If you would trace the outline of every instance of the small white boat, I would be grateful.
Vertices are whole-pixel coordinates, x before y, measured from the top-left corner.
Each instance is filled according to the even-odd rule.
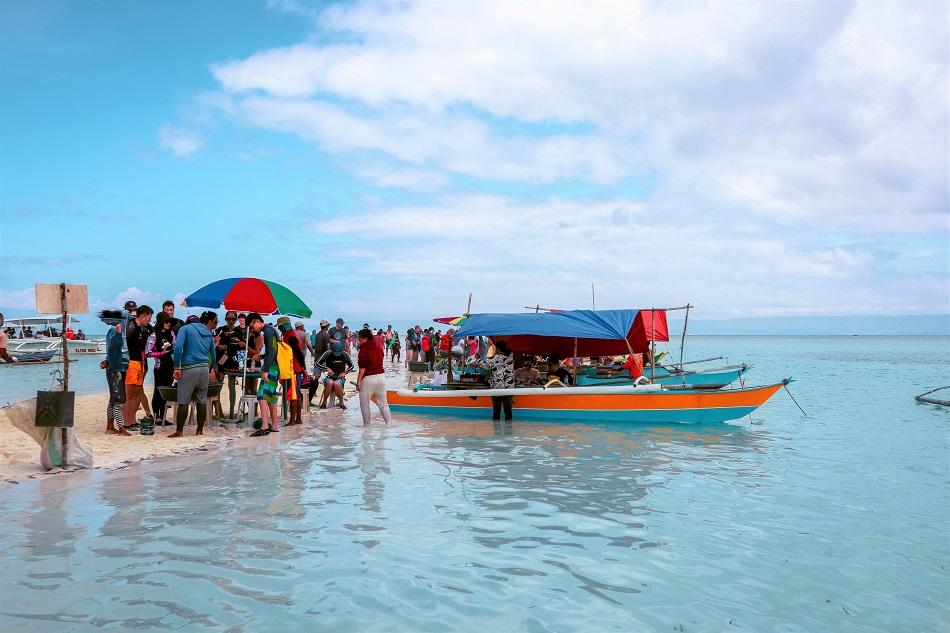
[[[62,319],[54,316],[39,316],[33,317],[5,320],[3,328],[12,333],[8,341],[8,352],[14,356],[18,353],[52,352],[59,352],[62,346],[62,339],[57,328],[62,326]],[[105,354],[105,340],[91,340],[67,339],[68,349],[70,355],[91,354]],[[76,319],[70,317],[70,324],[79,323]]]

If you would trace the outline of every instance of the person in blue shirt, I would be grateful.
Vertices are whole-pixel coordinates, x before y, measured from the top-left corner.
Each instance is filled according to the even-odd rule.
[[[169,438],[183,437],[184,424],[188,416],[190,402],[194,400],[197,404],[197,426],[196,435],[203,435],[203,428],[208,415],[207,398],[210,368],[215,364],[215,337],[213,332],[218,322],[218,316],[212,311],[207,311],[202,314],[197,322],[187,323],[180,328],[176,338],[172,358],[175,367],[173,375],[178,382],[177,389],[177,429]]]

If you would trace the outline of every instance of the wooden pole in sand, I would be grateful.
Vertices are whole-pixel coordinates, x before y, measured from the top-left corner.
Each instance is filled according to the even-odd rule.
[[[64,365],[63,376],[63,393],[68,392],[69,388],[69,365],[68,340],[66,333],[68,318],[67,292],[65,282],[60,284],[61,303],[63,315],[61,337],[62,356]],[[62,468],[66,471],[68,462],[67,461],[68,439],[67,430],[64,426],[61,430],[62,436]]]

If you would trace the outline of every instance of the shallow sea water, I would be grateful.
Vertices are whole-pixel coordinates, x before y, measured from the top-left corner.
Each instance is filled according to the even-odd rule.
[[[301,437],[286,433],[235,445],[203,458],[187,455],[140,464],[114,474],[97,471],[0,486],[0,631],[162,630],[265,631],[940,631],[950,628],[948,461],[949,411],[915,403],[912,395],[949,382],[950,338],[807,338],[691,337],[690,357],[729,352],[731,362],[751,362],[750,385],[793,375],[792,392],[809,415],[803,416],[783,391],[750,418],[720,425],[595,425],[576,423],[492,423],[400,416],[392,427],[360,427],[358,411],[322,413]]]

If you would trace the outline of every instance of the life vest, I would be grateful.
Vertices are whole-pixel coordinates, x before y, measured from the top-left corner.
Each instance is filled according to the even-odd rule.
[[[278,342],[277,358],[277,362],[279,373],[279,378],[283,380],[292,378],[294,376],[293,367],[293,354],[290,345],[282,341]]]
[[[421,347],[422,351],[429,351],[430,349],[430,339],[427,335],[422,338]]]

